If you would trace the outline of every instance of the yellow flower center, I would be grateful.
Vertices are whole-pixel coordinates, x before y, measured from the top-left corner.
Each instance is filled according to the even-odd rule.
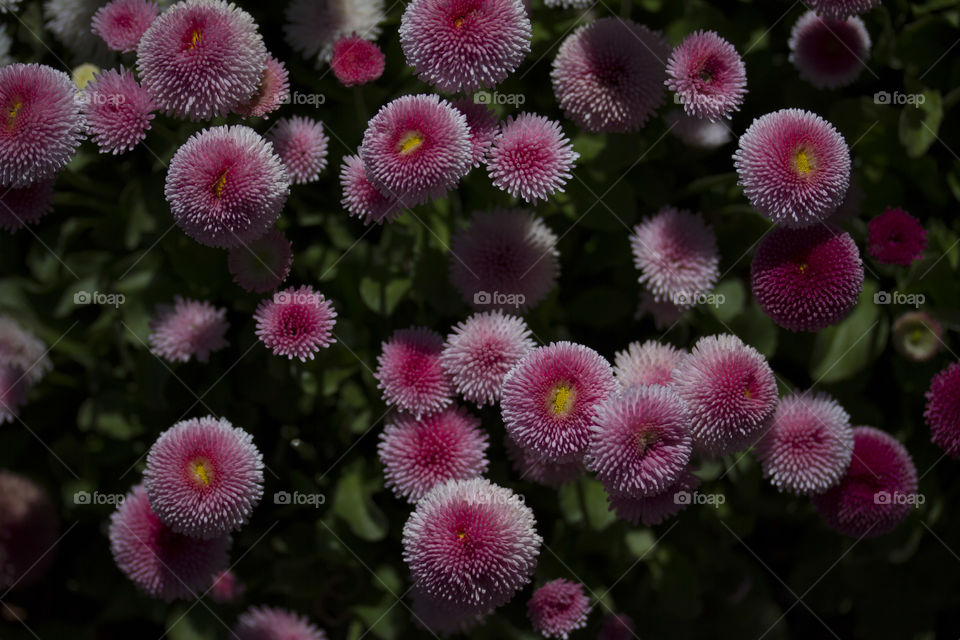
[[[925,332],[923,328],[918,327],[912,332],[911,337],[911,342],[917,342],[921,340],[924,336]]]
[[[12,108],[8,113],[8,125],[11,129],[14,124],[16,118],[23,105],[22,101],[16,101]]]
[[[558,416],[563,416],[570,412],[575,397],[575,393],[572,387],[566,385],[561,383],[553,390],[549,403],[554,414]]]
[[[656,432],[648,430],[651,426],[646,425],[641,433],[638,433],[636,437],[636,444],[640,453],[644,452],[648,446],[658,441],[658,436]]]
[[[203,461],[197,461],[193,463],[193,472],[194,478],[205,486],[209,486],[211,481],[210,474]]]
[[[812,165],[811,158],[806,151],[801,149],[795,154],[795,162],[797,170],[801,175],[807,175],[811,173],[813,169]]]
[[[402,155],[409,155],[418,149],[424,142],[425,138],[419,131],[409,131],[400,140],[397,146],[398,152]]]
[[[213,191],[216,198],[221,198],[226,185],[228,169],[224,169],[218,178],[213,187]]]
[[[194,30],[191,36],[191,43],[187,46],[188,50],[192,50],[201,42],[202,38],[202,33],[199,28]]]
[[[807,270],[809,267],[807,263],[801,263],[799,266],[799,270],[801,274],[805,274]]]
[[[744,389],[744,396],[749,399],[752,399],[752,393],[748,386],[747,388]]]

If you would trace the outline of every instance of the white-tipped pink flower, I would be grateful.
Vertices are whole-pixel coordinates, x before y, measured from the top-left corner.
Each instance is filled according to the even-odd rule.
[[[257,336],[276,356],[285,356],[290,359],[298,358],[302,363],[311,358],[322,348],[326,348],[336,341],[332,334],[336,321],[337,314],[330,300],[310,286],[305,285],[298,288],[290,287],[274,294],[272,298],[261,301],[254,315]]]
[[[712,31],[698,31],[687,35],[671,54],[667,66],[667,86],[676,93],[687,114],[715,121],[729,117],[732,112],[738,110],[746,93],[746,75],[744,63],[732,44]]]
[[[146,133],[150,128],[156,106],[148,92],[137,83],[134,75],[121,67],[119,71],[112,69],[100,74],[87,85],[79,97],[86,120],[87,129],[101,153],[120,154],[132,149],[146,137]]]
[[[102,38],[111,50],[121,52],[130,52],[135,51],[141,38],[159,13],[158,4],[149,0],[112,0],[96,11],[91,22],[92,32]]]
[[[645,385],[656,385],[669,386],[680,363],[687,354],[684,350],[678,349],[672,345],[651,340],[643,342],[632,342],[627,349],[616,353],[614,363],[614,372],[621,385],[626,389],[636,386]]]
[[[503,124],[488,154],[487,169],[494,186],[530,203],[547,199],[558,191],[562,192],[565,184],[572,176],[571,172],[579,156],[557,122],[544,116],[525,112],[515,117],[509,116]]]
[[[283,162],[292,183],[303,184],[316,181],[327,164],[328,143],[329,139],[324,130],[323,123],[300,116],[293,116],[279,120],[271,129],[265,137],[273,144],[274,150]]]
[[[383,343],[381,353],[378,357],[378,367],[375,375],[386,403],[417,417],[438,411],[451,403],[455,393],[451,379],[443,369],[441,362],[443,338],[437,333],[422,326],[395,331],[391,338]]]
[[[210,354],[228,346],[228,341],[224,338],[229,325],[226,319],[226,308],[215,308],[210,302],[187,299],[176,296],[173,305],[158,305],[155,318],[151,321],[149,341],[151,352],[155,355],[171,362],[186,362],[193,358],[200,362],[207,362]]]

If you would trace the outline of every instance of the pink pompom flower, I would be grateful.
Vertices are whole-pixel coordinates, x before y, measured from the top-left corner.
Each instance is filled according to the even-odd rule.
[[[365,225],[390,223],[404,211],[395,198],[383,194],[370,182],[362,160],[359,155],[344,156],[340,172],[340,180],[342,191],[341,203],[351,216],[359,217]]]
[[[925,395],[927,399],[924,416],[931,433],[931,441],[953,458],[960,459],[960,363],[952,363],[933,377],[929,389]]]
[[[237,623],[230,634],[234,640],[327,640],[326,633],[309,621],[305,616],[279,607],[253,606],[248,609],[238,617]]]
[[[453,104],[466,118],[472,151],[472,166],[476,168],[486,163],[488,153],[499,130],[499,122],[496,114],[484,102],[477,102],[475,98],[468,97],[457,100]]]
[[[863,14],[871,9],[880,5],[880,0],[810,0],[808,6],[815,11],[818,15],[830,18],[841,19],[856,15]]]
[[[881,263],[908,266],[922,257],[924,251],[927,247],[927,232],[916,218],[900,208],[889,207],[881,214],[871,219],[868,225],[868,249],[872,257]]]
[[[829,527],[844,535],[860,538],[872,538],[893,530],[904,520],[917,502],[918,479],[914,463],[907,449],[889,434],[873,427],[861,426],[853,429],[854,442],[851,462],[846,474],[838,484],[824,493],[812,497],[813,505]]]
[[[242,102],[233,108],[233,112],[245,117],[266,117],[289,100],[289,74],[285,64],[268,54],[260,81],[256,89],[249,99]]]
[[[152,597],[170,601],[177,599],[196,599],[208,588],[212,575],[227,568],[230,543],[230,535],[222,535],[208,539],[193,538],[174,532],[153,512],[143,485],[137,485],[127,494],[110,518],[109,535],[111,552],[118,567],[136,586]]]
[[[340,38],[333,46],[332,58],[330,64],[335,76],[343,85],[348,87],[365,84],[377,80],[383,73],[385,66],[385,56],[378,46],[374,43],[355,35]]]
[[[398,413],[389,421],[381,434],[378,449],[379,458],[385,469],[386,486],[399,496],[414,504],[437,485],[452,479],[468,479],[480,476],[487,470],[488,462],[485,452],[488,446],[488,435],[480,427],[480,420],[462,408],[449,407],[418,419],[406,414]]]
[[[175,296],[173,305],[158,305],[155,317],[150,324],[151,333],[149,337],[150,350],[156,356],[172,362],[187,362],[194,356],[198,362],[208,362],[210,354],[228,346],[228,342],[224,336],[229,327],[225,308],[217,308],[207,301],[198,301]]]
[[[4,115],[4,126],[0,127],[0,185],[20,189],[35,183],[52,179],[71,160],[82,138],[84,123],[76,96],[76,87],[67,74],[44,65],[16,63],[0,67],[0,110]]]
[[[866,26],[860,18],[833,19],[820,17],[813,11],[808,11],[794,24],[788,44],[791,52],[790,59],[802,78],[819,89],[834,89],[852,84],[866,66],[865,60],[869,57],[871,42]]]
[[[53,564],[56,555],[55,550],[60,525],[56,507],[45,489],[25,476],[3,469],[0,473],[0,588],[8,591],[17,586],[26,586],[35,584],[41,580]],[[4,411],[0,405],[0,415]]]
[[[395,331],[389,340],[383,342],[381,353],[378,357],[378,366],[375,376],[387,404],[418,417],[441,410],[452,402],[455,392],[451,379],[444,370],[441,361],[443,338],[437,333],[424,327],[413,327]]]
[[[292,184],[304,184],[316,181],[322,171],[326,168],[329,139],[324,130],[323,123],[300,116],[292,116],[278,121],[265,136],[273,145],[274,150],[283,162]]]
[[[686,404],[692,419],[692,436],[697,452],[712,456],[726,455],[742,449],[759,436],[766,422],[776,408],[778,399],[776,380],[768,362],[758,351],[731,334],[702,337],[681,364],[675,375],[673,388]]]
[[[183,0],[172,5],[153,21],[140,40],[137,49],[137,70],[143,86],[167,115],[197,121],[227,114],[250,99],[260,86],[268,56],[264,43],[251,14],[224,0]]]
[[[135,51],[141,38],[159,13],[158,5],[154,2],[147,0],[112,0],[96,11],[91,22],[92,33],[101,37],[112,51],[125,52]]]
[[[660,524],[683,510],[692,503],[691,496],[699,488],[701,481],[693,472],[690,467],[686,467],[680,474],[677,480],[662,492],[656,495],[645,497],[633,497],[628,495],[608,494],[609,507],[619,518],[637,526],[641,525],[649,527]]]
[[[649,340],[642,343],[638,342],[631,343],[628,348],[615,354],[614,367],[614,372],[622,387],[626,389],[637,386],[646,385],[656,385],[669,386],[673,381],[674,375],[680,363],[687,354],[684,350],[678,349],[672,345],[653,340]]]
[[[666,68],[669,45],[659,32],[655,32],[642,25],[616,17],[606,17],[577,28],[560,46],[551,71],[553,91],[565,115],[583,129],[594,132],[631,132],[642,128],[664,101]]]
[[[274,153],[272,145],[251,128],[237,125],[205,129],[191,136],[177,151],[170,163],[166,179],[165,194],[176,222],[190,237],[204,245],[223,248],[236,247],[262,236],[278,218],[289,194],[289,178],[279,157]]]
[[[586,621],[590,608],[589,599],[584,592],[584,587],[582,583],[569,581],[561,578],[553,580],[536,589],[527,604],[527,614],[534,629],[546,638],[558,638],[566,640],[571,632],[586,626]]]
[[[156,106],[148,92],[137,83],[132,73],[121,67],[119,71],[112,69],[100,74],[84,88],[80,98],[88,132],[102,153],[120,154],[132,149],[146,137],[146,133],[150,128]]]
[[[453,328],[453,332],[447,337],[441,356],[441,364],[451,379],[458,393],[466,399],[480,406],[496,403],[500,398],[503,378],[535,345],[526,323],[522,318],[496,310],[473,315]]]
[[[545,298],[555,286],[559,275],[559,254],[556,248],[557,237],[542,220],[526,210],[498,210],[487,212],[474,212],[469,226],[456,232],[451,240],[450,263],[450,280],[469,304],[478,309],[497,309],[516,312],[534,308]]]
[[[222,418],[208,417],[180,421],[159,435],[148,453],[144,475],[144,485],[153,511],[171,530],[194,538],[209,539],[228,534],[246,523],[263,494],[263,463],[261,454],[254,444],[251,435]]]
[[[289,275],[292,264],[292,244],[278,229],[271,229],[267,233],[245,245],[230,249],[228,256],[228,268],[235,282],[248,292],[263,293],[276,289]]]
[[[774,228],[758,245],[751,268],[753,293],[765,313],[781,326],[792,331],[817,331],[841,321],[856,305],[863,287],[864,271],[858,248],[849,233],[823,226],[802,229]]]
[[[774,223],[795,228],[813,226],[833,213],[843,201],[849,186],[851,163],[849,149],[842,135],[827,121],[813,113],[799,109],[784,109],[757,117],[739,140],[739,146],[733,157],[739,179],[738,183],[753,207]]]
[[[732,112],[738,110],[746,93],[746,73],[744,63],[733,45],[713,31],[701,31],[688,34],[671,54],[666,67],[668,77],[665,83],[677,96],[687,114],[715,122],[724,118],[729,118]]]
[[[853,448],[853,435],[848,413],[827,393],[792,393],[782,398],[756,449],[764,474],[779,490],[801,495],[822,493],[839,482],[849,466]]]
[[[581,460],[577,459],[567,462],[556,462],[540,456],[534,452],[522,448],[507,434],[504,439],[504,446],[508,457],[514,470],[518,474],[521,481],[531,481],[555,489],[567,483],[575,481],[583,475],[585,469]]]
[[[290,287],[276,293],[272,298],[261,301],[254,315],[257,336],[276,356],[285,356],[289,359],[297,358],[302,362],[313,358],[320,348],[327,348],[336,341],[332,334],[336,321],[337,314],[330,301],[321,293],[306,284],[298,288]]]
[[[286,5],[284,30],[287,41],[293,49],[301,53],[305,58],[313,60],[317,69],[331,60],[334,44],[342,38],[355,35],[374,42],[381,33],[381,23],[384,19],[384,0],[339,0],[335,2],[328,0],[293,0]]]
[[[517,116],[509,116],[502,124],[489,152],[487,163],[488,174],[496,187],[530,203],[545,200],[558,191],[563,192],[563,187],[572,176],[571,172],[579,156],[557,122],[546,117],[525,112]]]
[[[479,612],[508,602],[516,592],[528,583],[535,568],[542,540],[537,533],[533,512],[518,495],[483,478],[452,480],[437,486],[419,501],[403,528],[403,555],[417,587],[435,599]]]
[[[565,462],[578,458],[585,452],[590,441],[592,425],[596,423],[600,407],[618,387],[609,363],[595,351],[585,346],[568,342],[557,342],[531,350],[505,377],[502,389],[501,409],[506,430],[518,445],[552,461]]]
[[[22,188],[4,187],[0,189],[0,228],[12,233],[26,226],[37,222],[52,210],[53,189],[54,179],[37,182]]]

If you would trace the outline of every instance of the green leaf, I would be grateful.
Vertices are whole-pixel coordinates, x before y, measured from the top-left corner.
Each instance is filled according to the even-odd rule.
[[[616,515],[608,508],[607,495],[603,487],[598,481],[585,477],[580,480],[580,486],[584,509],[588,522],[593,529],[600,531],[606,528],[616,520]]]
[[[386,284],[365,276],[360,283],[360,294],[365,304],[372,310],[386,316],[390,316],[403,296],[410,290],[412,282],[410,279],[395,279]]]
[[[887,319],[880,314],[883,306],[875,302],[874,295],[878,290],[876,281],[866,280],[858,304],[850,315],[840,323],[819,332],[815,339],[810,370],[814,383],[831,383],[847,379],[866,368],[884,350],[888,330]]]
[[[342,475],[336,487],[333,509],[335,513],[343,519],[355,535],[368,541],[380,541],[386,536],[388,526],[387,518],[371,499],[371,491],[365,485],[362,473],[362,459],[358,464],[353,466]]]
[[[904,146],[909,157],[914,158],[922,156],[937,138],[937,134],[943,117],[941,97],[939,91],[927,90],[917,94],[905,94],[913,104],[909,102],[902,107],[899,123],[899,139]]]

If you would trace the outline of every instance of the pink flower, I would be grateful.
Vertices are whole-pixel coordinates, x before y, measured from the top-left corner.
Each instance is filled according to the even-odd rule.
[[[305,616],[277,607],[253,606],[239,616],[237,623],[231,633],[232,638],[236,640],[328,640],[325,632],[314,625]]]
[[[121,52],[130,52],[135,51],[141,38],[159,13],[159,9],[156,3],[148,0],[112,0],[97,10],[93,17],[91,24],[92,32],[102,38],[111,50]]]
[[[292,183],[303,184],[316,181],[327,164],[328,143],[329,139],[324,130],[323,123],[299,116],[280,119],[265,136],[273,145],[275,151],[283,162]]]
[[[54,179],[41,181],[21,188],[6,187],[0,188],[0,227],[12,233],[29,224],[36,223],[52,210],[53,187]]]
[[[739,140],[739,146],[733,157],[741,186],[751,205],[774,223],[797,228],[814,225],[833,213],[844,199],[849,185],[851,164],[849,150],[843,136],[828,122],[814,113],[798,109],[784,109],[756,118]]]
[[[278,218],[289,194],[289,179],[281,161],[270,144],[251,128],[237,125],[205,129],[191,136],[178,150],[171,161],[166,178],[165,195],[177,224],[196,241],[208,246],[231,248],[250,242],[263,235]]]
[[[315,353],[335,342],[332,333],[337,314],[329,300],[309,286],[304,285],[298,288],[290,287],[277,293],[270,299],[261,301],[254,315],[257,336],[276,356],[285,356],[289,359],[297,358],[302,362],[314,358]]]
[[[35,183],[52,179],[71,159],[80,143],[84,124],[76,99],[76,88],[67,74],[44,65],[16,63],[0,67],[0,113],[4,114],[5,126],[0,126],[0,185],[20,189]]]
[[[222,604],[232,603],[238,600],[245,592],[245,587],[239,580],[235,573],[229,570],[224,570],[216,574],[213,578],[209,591],[210,597],[216,602]]]
[[[614,372],[622,387],[626,389],[642,385],[656,385],[669,386],[673,381],[674,375],[683,358],[687,355],[685,351],[666,343],[661,343],[654,340],[648,340],[643,343],[637,342],[631,343],[628,348],[615,354],[614,367]]]
[[[863,286],[864,270],[857,246],[849,234],[823,225],[804,229],[775,228],[759,243],[752,264],[752,291],[765,313],[781,326],[792,331],[817,331],[841,321],[857,304]]]
[[[759,436],[767,420],[775,410],[778,401],[776,379],[766,359],[754,348],[745,344],[737,336],[726,334],[700,338],[674,375],[673,388],[686,404],[692,419],[692,433],[694,445],[698,452],[712,456],[726,455],[744,448]]]
[[[495,186],[515,197],[520,197],[529,203],[536,203],[537,199],[545,200],[558,191],[562,192],[565,184],[572,176],[571,172],[579,156],[557,122],[543,116],[525,112],[516,117],[509,116],[501,126],[499,134],[495,137],[488,156],[487,165],[489,175]]]
[[[268,55],[259,84],[251,97],[233,108],[233,112],[245,117],[264,117],[278,109],[285,101],[289,100],[289,75],[285,65],[274,57]]]
[[[224,337],[229,325],[225,318],[226,308],[217,308],[207,301],[198,301],[175,296],[173,305],[158,305],[156,314],[150,325],[151,333],[149,337],[150,349],[153,354],[171,362],[188,362],[193,356],[200,362],[207,362],[210,354],[230,345]]]
[[[594,132],[629,132],[639,130],[663,102],[665,92],[666,62],[670,48],[662,35],[634,22],[616,17],[606,17],[577,28],[561,45],[553,64],[551,75],[554,93],[564,114],[582,128]]]
[[[47,373],[52,369],[52,364],[47,354],[50,349],[30,331],[24,328],[9,316],[0,315],[0,365],[9,366],[20,370],[26,381],[30,384],[36,384]]]
[[[56,508],[44,488],[25,477],[7,470],[0,470],[0,551],[0,587],[7,591],[17,586],[35,585],[46,573],[53,563],[60,524]]]
[[[441,356],[441,363],[459,393],[467,400],[482,406],[496,403],[500,398],[503,378],[535,345],[528,327],[522,318],[496,310],[473,315],[453,328],[453,332],[447,338]]]
[[[592,425],[596,423],[600,407],[617,388],[610,365],[595,351],[585,346],[568,342],[557,342],[531,350],[505,377],[502,389],[501,409],[507,432],[519,446],[556,462],[566,462],[577,458],[585,452],[590,441]]]
[[[700,31],[687,35],[671,54],[666,67],[668,78],[664,83],[676,93],[687,114],[715,122],[723,118],[729,118],[732,112],[738,110],[746,93],[746,75],[744,63],[733,45],[713,31]]]
[[[143,86],[168,115],[195,121],[225,115],[250,99],[260,86],[268,56],[263,40],[252,17],[245,11],[224,0],[183,0],[172,5],[153,21],[140,40],[137,49],[137,69]]]
[[[927,247],[927,232],[917,219],[902,209],[891,207],[868,222],[868,251],[879,263],[908,266],[922,257],[924,251]]]
[[[927,400],[924,416],[931,433],[931,441],[953,458],[960,459],[960,363],[952,363],[933,377],[929,389],[925,395]]]
[[[381,434],[378,449],[379,458],[385,469],[386,486],[396,494],[414,504],[437,485],[452,479],[468,479],[480,476],[487,470],[488,462],[485,452],[488,446],[488,435],[480,427],[480,420],[463,409],[448,407],[440,411],[417,419],[407,414],[397,414],[389,421]]]
[[[880,0],[810,0],[809,7],[815,11],[819,15],[829,18],[840,19],[864,13],[875,7],[880,6]]]
[[[403,212],[402,208],[395,198],[383,195],[369,180],[362,160],[359,155],[344,156],[340,174],[340,180],[342,191],[341,205],[352,215],[359,218],[367,225],[372,223],[381,224],[385,222],[390,223]]]
[[[118,567],[136,586],[152,597],[171,601],[177,599],[196,599],[206,590],[213,575],[227,568],[230,543],[229,534],[207,539],[198,539],[176,533],[166,526],[152,510],[144,487],[138,484],[127,495],[110,518],[109,535],[111,552]]]
[[[451,379],[443,370],[440,358],[443,346],[443,338],[437,333],[422,326],[395,331],[389,340],[383,343],[381,353],[378,357],[378,367],[375,375],[379,388],[383,390],[383,399],[387,404],[418,417],[439,411],[451,403],[455,394]]]
[[[292,246],[281,231],[272,229],[249,244],[230,249],[228,256],[228,269],[233,276],[234,282],[249,292],[262,293],[276,289],[289,275],[292,264]]]
[[[495,113],[483,103],[479,103],[469,97],[457,100],[453,104],[466,118],[472,150],[472,165],[475,169],[485,163],[488,153],[499,130],[499,122]]]
[[[293,49],[299,52],[307,59],[313,59],[316,67],[320,68],[322,64],[331,60],[334,45],[340,38],[355,35],[374,42],[381,33],[380,23],[384,20],[384,0],[339,0],[335,2],[328,0],[293,0],[286,5],[284,30],[287,41]]]
[[[120,72],[112,69],[101,74],[88,84],[81,95],[82,110],[86,119],[87,128],[101,153],[119,154],[131,150],[146,137],[146,133],[150,128],[156,106],[147,91],[138,85],[133,75],[120,66]]]
[[[19,409],[26,402],[26,395],[30,384],[24,380],[24,374],[21,369],[4,364],[0,364],[0,425],[15,421],[19,413]]]
[[[376,44],[357,36],[353,35],[339,39],[334,45],[332,57],[330,65],[336,78],[347,87],[365,84],[376,80],[382,75],[385,65],[385,56]]]
[[[532,451],[520,448],[508,434],[504,439],[504,444],[506,452],[514,470],[519,476],[518,480],[535,482],[544,486],[556,489],[565,484],[576,480],[583,475],[585,469],[583,464],[578,458],[568,462],[556,462],[542,457]]]
[[[590,608],[589,598],[585,595],[583,584],[562,579],[555,579],[538,588],[527,603],[528,616],[534,629],[547,638],[561,638],[566,640],[572,631],[586,626],[586,621]]]
[[[399,29],[401,46],[408,63],[414,67],[420,79],[444,92],[471,91],[484,87],[494,87],[516,69],[530,49],[531,24],[522,0],[412,0],[404,11]]]
[[[609,494],[608,499],[610,509],[616,513],[617,517],[636,526],[642,525],[649,527],[660,524],[686,508],[691,502],[691,496],[700,485],[700,480],[688,466],[681,473],[678,479],[661,493],[653,496],[637,498],[625,495]]]
[[[854,17],[843,19],[822,18],[813,11],[808,11],[794,24],[789,41],[790,60],[798,70],[801,77],[814,86],[821,89],[833,89],[853,84],[865,66],[865,61],[869,56],[871,41],[865,25],[860,18]]]

